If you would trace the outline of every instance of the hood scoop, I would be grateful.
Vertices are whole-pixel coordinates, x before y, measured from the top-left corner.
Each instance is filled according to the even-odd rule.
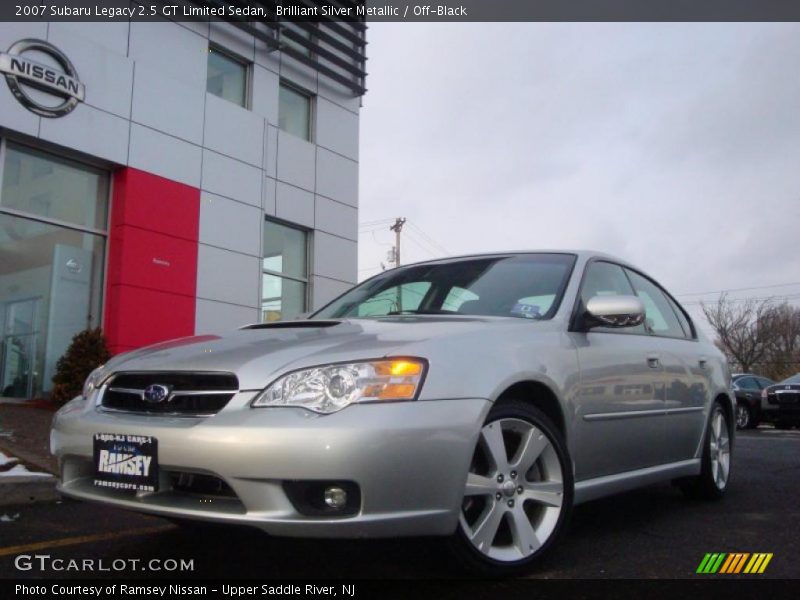
[[[259,323],[249,325],[239,328],[243,330],[254,329],[298,329],[325,328],[334,326],[343,323],[339,320],[299,320],[297,321],[282,321],[267,323]]]

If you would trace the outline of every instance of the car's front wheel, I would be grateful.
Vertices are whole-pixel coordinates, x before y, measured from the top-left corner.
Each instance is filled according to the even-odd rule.
[[[573,481],[571,464],[563,435],[546,415],[531,405],[518,401],[500,402],[492,408],[480,433],[465,485],[458,530],[450,542],[458,558],[474,572],[483,575],[510,575],[527,570],[550,549],[564,528],[571,510],[573,497]]]

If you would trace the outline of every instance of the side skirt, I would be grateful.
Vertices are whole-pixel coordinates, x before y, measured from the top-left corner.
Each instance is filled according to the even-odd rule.
[[[574,494],[574,504],[578,504],[599,498],[619,493],[644,486],[681,477],[691,476],[699,474],[701,470],[701,462],[699,458],[672,463],[576,482]]]

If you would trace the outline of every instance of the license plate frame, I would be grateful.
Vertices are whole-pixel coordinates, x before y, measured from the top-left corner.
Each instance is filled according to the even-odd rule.
[[[140,492],[157,492],[159,485],[158,441],[155,437],[146,435],[105,433],[95,433],[93,439],[93,460],[94,474],[93,485],[100,488]]]

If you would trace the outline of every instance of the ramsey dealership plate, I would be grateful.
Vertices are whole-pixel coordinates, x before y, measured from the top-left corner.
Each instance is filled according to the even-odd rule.
[[[158,488],[158,471],[157,440],[151,436],[100,433],[94,435],[93,452],[95,471],[94,486],[115,489],[156,492]]]

